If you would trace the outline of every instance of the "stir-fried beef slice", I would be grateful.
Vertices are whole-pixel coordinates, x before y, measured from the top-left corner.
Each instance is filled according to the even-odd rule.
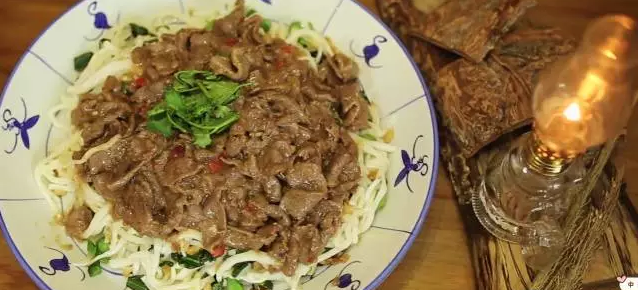
[[[357,150],[356,145],[348,133],[341,133],[340,145],[333,156],[325,169],[326,177],[328,185],[331,188],[337,187],[342,183],[346,183],[359,180],[361,174],[356,155]]]
[[[79,168],[82,175],[105,199],[114,204],[114,216],[144,235],[166,238],[185,229],[201,230],[205,249],[223,246],[243,250],[264,250],[282,262],[282,271],[287,275],[293,275],[299,263],[313,263],[340,227],[344,204],[356,189],[361,175],[357,159],[359,151],[348,130],[361,130],[368,126],[368,104],[363,97],[357,81],[358,68],[352,60],[341,54],[325,57],[315,70],[310,68],[296,47],[260,33],[262,19],[258,15],[245,18],[243,1],[238,1],[238,6],[231,14],[215,21],[212,31],[190,29],[163,35],[159,42],[147,44],[132,51],[133,62],[139,65],[147,82],[144,86],[129,85],[130,96],[125,95],[122,82],[114,78],[107,79],[101,93],[83,95],[72,115],[73,124],[81,130],[85,145],[73,158],[80,159],[85,152],[119,134],[123,138],[109,147],[95,153]],[[196,148],[189,136],[179,135],[168,138],[149,132],[138,120],[145,120],[147,110],[162,100],[166,87],[171,84],[174,72],[187,69],[209,70],[233,80],[247,84],[241,91],[240,97],[230,106],[240,114],[240,119],[225,133],[214,137],[212,146],[206,149]],[[77,208],[67,218],[67,231],[78,237],[87,227],[93,213],[87,208]],[[209,162],[224,162],[221,170],[209,170]]]
[[[244,81],[248,78],[251,68],[259,67],[263,62],[261,56],[259,47],[248,47],[239,46],[231,48],[230,57],[221,55],[216,55],[211,58],[209,64],[210,69],[217,74],[225,76],[236,81]]]
[[[128,156],[129,140],[122,140],[106,150],[97,152],[88,159],[85,168],[88,174],[95,175],[105,172],[111,172],[113,173],[118,172],[123,173],[130,167],[130,160],[128,160]]]
[[[155,173],[149,170],[142,170],[132,181],[121,197],[122,205],[115,208],[125,223],[132,226],[139,232],[144,235],[157,236],[165,237],[173,231],[177,225],[177,220],[171,217],[172,210],[171,205],[167,203],[167,199],[165,191],[160,184]]]
[[[79,103],[73,111],[71,115],[72,123],[75,127],[82,131],[82,137],[87,147],[92,147],[98,145],[107,141],[114,136],[118,134],[122,136],[130,134],[135,125],[133,110],[131,106],[118,94],[102,92],[98,94],[86,94],[81,96]]]
[[[305,226],[295,226],[292,231],[292,233],[284,238],[276,240],[270,252],[273,256],[284,256],[281,258],[284,262],[281,269],[283,273],[289,276],[293,276],[299,263],[309,264],[315,262],[318,256],[323,250],[325,245],[317,228],[311,225],[307,225]]]
[[[327,192],[327,182],[320,165],[311,163],[296,163],[293,167],[288,170],[286,174],[286,180],[289,186],[294,189],[299,189],[308,191]]]
[[[136,89],[132,96],[130,98],[131,101],[134,102],[137,108],[149,108],[162,100],[165,88],[168,84],[168,80],[158,80],[146,86]]]
[[[240,38],[243,43],[256,46],[267,42],[268,35],[265,35],[260,32],[261,26],[263,19],[260,15],[253,15],[250,17],[245,19],[239,26],[238,33]]]
[[[254,233],[236,228],[232,227],[229,227],[228,231],[226,231],[224,238],[224,243],[229,247],[241,250],[258,250],[263,247],[265,243],[268,239],[264,237]]]
[[[239,27],[244,20],[245,14],[245,7],[244,0],[239,0],[235,2],[235,7],[232,12],[225,16],[216,20],[213,26],[213,32],[221,36],[237,38],[239,36],[238,33]]]
[[[149,61],[149,66],[146,67],[147,71],[146,72],[153,80],[171,75],[177,71],[181,64],[177,47],[174,42],[166,41],[158,42],[145,45],[142,49],[147,49],[150,56]]]
[[[300,248],[299,255],[299,262],[306,264],[309,264],[315,262],[318,256],[323,250],[325,245],[321,238],[321,235],[319,231],[315,226],[309,225],[303,226],[298,226],[294,228],[293,233],[293,243],[298,243]]]
[[[293,159],[292,161],[291,157],[295,151],[295,147],[290,144],[290,141],[278,140],[280,141],[275,141],[269,144],[264,148],[260,157],[259,164],[261,170],[264,175],[274,176],[275,175],[284,173],[292,164]]]
[[[282,230],[282,226],[278,224],[268,224],[258,229],[256,233],[264,243],[265,246],[268,246],[272,244],[278,236],[278,233]]]
[[[356,63],[351,59],[345,55],[337,52],[334,56],[328,57],[327,61],[330,66],[335,74],[341,81],[345,83],[350,82],[354,80],[358,77],[359,69]]]
[[[312,209],[316,205],[323,199],[327,197],[325,192],[314,192],[296,189],[287,189],[284,193],[280,206],[292,217],[297,220],[302,220]]]
[[[369,105],[362,95],[360,87],[358,83],[351,83],[349,84],[340,86],[336,88],[335,95],[339,96],[341,107],[341,115],[345,127],[351,130],[356,131],[364,129],[368,127]]]
[[[80,206],[78,207],[74,207],[68,214],[65,219],[64,223],[67,233],[72,237],[78,239],[82,239],[82,235],[88,228],[93,217],[93,213],[88,207],[84,206]]]
[[[307,221],[308,223],[318,227],[321,231],[321,236],[324,243],[327,243],[335,234],[341,225],[342,221],[341,217],[343,209],[343,202],[336,202],[329,200],[321,200],[308,216]]]

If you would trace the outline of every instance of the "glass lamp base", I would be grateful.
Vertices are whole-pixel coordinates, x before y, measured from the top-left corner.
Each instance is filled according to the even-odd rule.
[[[472,205],[477,218],[486,230],[499,239],[519,244],[523,247],[524,253],[530,257],[529,261],[536,261],[541,264],[552,259],[546,256],[557,251],[562,247],[564,240],[564,233],[561,224],[569,205],[568,189],[582,180],[585,171],[581,160],[577,158],[568,164],[561,164],[560,170],[543,171],[548,167],[534,166],[540,161],[528,152],[537,152],[533,147],[538,143],[530,135],[526,135],[508,151],[497,156],[485,168],[485,176],[482,183],[472,198]]]

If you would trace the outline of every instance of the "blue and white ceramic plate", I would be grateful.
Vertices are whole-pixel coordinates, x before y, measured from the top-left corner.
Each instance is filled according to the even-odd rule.
[[[52,212],[35,182],[32,174],[35,164],[44,157],[62,133],[53,128],[47,112],[59,100],[59,96],[77,76],[73,68],[73,57],[83,52],[106,31],[129,15],[148,15],[162,12],[187,13],[193,9],[224,10],[232,4],[231,0],[84,0],[72,7],[43,32],[22,57],[10,78],[0,100],[0,225],[7,241],[20,264],[41,289],[125,289],[125,280],[118,272],[108,273],[95,278],[89,278],[86,269],[74,266],[73,261],[83,261],[86,253],[52,221]],[[357,61],[361,69],[360,79],[367,94],[380,107],[383,123],[396,131],[392,144],[401,149],[391,156],[390,181],[387,205],[378,214],[372,227],[350,251],[350,261],[318,272],[304,285],[304,289],[373,289],[380,285],[406,254],[420,230],[433,197],[438,164],[438,140],[433,106],[424,82],[416,66],[399,40],[379,19],[355,0],[246,0],[247,4],[266,17],[283,21],[302,20],[312,22],[314,27],[330,37],[341,50]]]

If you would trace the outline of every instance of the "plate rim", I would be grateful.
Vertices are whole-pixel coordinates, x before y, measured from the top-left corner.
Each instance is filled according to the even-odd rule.
[[[405,45],[397,35],[381,20],[377,14],[372,11],[358,0],[341,0],[339,6],[345,1],[350,1],[356,5],[384,28],[396,42],[402,50],[405,56],[410,62],[420,82],[424,92],[422,98],[426,99],[430,114],[433,136],[433,149],[434,153],[433,162],[429,186],[424,204],[412,230],[409,236],[403,244],[395,256],[381,272],[363,290],[370,290],[378,288],[396,268],[405,257],[410,248],[412,247],[423,226],[436,192],[436,183],[438,175],[439,163],[439,141],[438,124],[436,116],[436,112],[428,86],[422,73],[413,58],[409,53]],[[9,248],[20,265],[37,287],[44,290],[54,290],[37,274],[26,260],[14,242],[8,230],[2,214],[2,210],[0,210],[0,228]],[[81,0],[72,5],[52,21],[31,43],[17,61],[12,71],[8,77],[0,96],[0,106],[1,106],[9,87],[13,80],[14,76],[33,47],[57,22],[80,5],[91,0]]]

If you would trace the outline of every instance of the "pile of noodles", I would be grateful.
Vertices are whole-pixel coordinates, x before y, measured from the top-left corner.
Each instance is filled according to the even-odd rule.
[[[314,265],[299,265],[294,275],[289,277],[282,273],[246,267],[236,277],[232,276],[233,265],[248,262],[257,262],[265,268],[277,268],[280,262],[264,252],[252,251],[240,253],[232,249],[223,256],[194,269],[188,269],[176,263],[172,266],[160,266],[160,258],[175,252],[172,244],[178,244],[182,255],[202,248],[202,234],[194,230],[183,231],[170,241],[141,235],[121,221],[112,219],[110,204],[85,182],[78,178],[75,167],[87,161],[92,154],[108,148],[120,140],[118,135],[103,145],[92,148],[79,160],[72,160],[73,153],[82,147],[81,133],[71,125],[70,113],[78,103],[79,95],[99,90],[108,76],[115,76],[124,80],[130,79],[134,69],[131,59],[132,50],[150,40],[154,36],[141,36],[133,39],[127,24],[121,24],[111,30],[103,37],[109,41],[101,41],[94,49],[95,53],[88,65],[62,98],[61,102],[50,110],[49,115],[56,129],[63,130],[65,134],[64,139],[35,168],[35,179],[59,219],[69,212],[73,206],[62,207],[63,204],[87,205],[95,214],[89,226],[82,236],[86,239],[102,233],[111,247],[107,252],[76,265],[86,266],[105,258],[110,258],[103,266],[126,276],[141,275],[144,283],[151,289],[164,290],[195,289],[209,289],[212,282],[231,277],[240,281],[246,286],[271,281],[276,285],[298,289],[304,276],[312,274],[321,263],[358,243],[360,235],[370,228],[376,212],[384,203],[388,189],[386,174],[389,167],[389,154],[396,150],[389,143],[394,131],[381,129],[379,111],[371,104],[369,129],[352,135],[359,149],[358,161],[362,175],[358,188],[344,208],[341,227],[327,245],[327,251],[319,256]],[[267,35],[284,39],[290,44],[300,47],[307,54],[301,58],[308,60],[314,68],[324,55],[333,55],[336,50],[329,40],[320,33],[310,28],[302,28],[290,32],[288,25],[273,21]],[[167,15],[143,24],[157,36],[166,33],[174,33],[183,28],[204,28],[213,14],[196,14],[192,12],[182,15]],[[314,46],[314,56],[297,42],[302,37]]]

